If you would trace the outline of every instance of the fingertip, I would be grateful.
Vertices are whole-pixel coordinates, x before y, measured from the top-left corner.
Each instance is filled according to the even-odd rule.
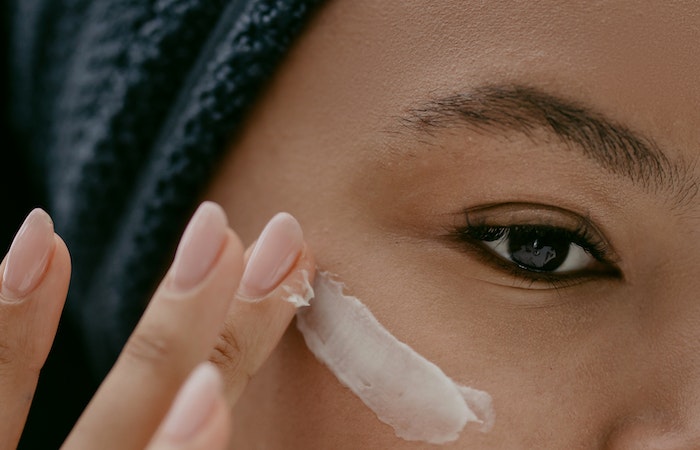
[[[182,386],[175,399],[151,445],[151,450],[162,449],[222,449],[226,447],[230,434],[230,410],[225,400],[222,377],[218,369],[211,363],[201,363],[191,374]]]
[[[251,297],[239,287],[236,293],[236,299],[244,303],[257,304],[257,303],[266,302],[271,299],[280,299],[285,300],[297,307],[304,306],[308,306],[308,301],[313,295],[313,284],[315,276],[315,258],[308,244],[302,240],[296,258],[288,269],[285,275],[274,284],[266,294],[259,296]],[[249,263],[245,257],[244,262],[246,268],[244,272],[244,278]],[[249,255],[253,246],[250,246],[246,252]]]
[[[247,264],[250,258],[250,256],[258,241],[258,239],[255,239],[249,247],[245,250],[244,255],[244,265],[248,265]]]
[[[228,224],[226,215],[218,204],[211,202],[204,202],[197,209],[190,220],[180,240],[170,272],[170,282],[173,289],[184,292],[196,287],[206,278],[216,264],[226,243]]]
[[[244,247],[242,241],[236,232],[232,229],[228,227],[227,232],[228,245],[230,245],[235,255],[237,255],[241,262],[244,263],[246,256],[247,251]]]
[[[53,222],[48,214],[40,208],[35,208],[27,216],[15,236],[3,263],[2,282],[0,289],[0,297],[4,303],[19,303],[33,291],[34,291],[44,278],[55,247],[53,237]]]
[[[263,229],[247,260],[238,291],[239,297],[253,302],[266,296],[275,289],[283,279],[287,277],[297,261],[303,246],[303,234],[300,224],[291,214],[282,212],[272,217]]]
[[[309,246],[304,243],[301,253],[295,265],[289,275],[280,285],[278,292],[281,299],[291,304],[297,309],[301,307],[305,307],[310,306],[310,302],[314,295],[313,285],[315,277],[315,259]]]
[[[304,268],[308,270],[310,274],[309,278],[312,284],[315,278],[316,268],[316,260],[313,252],[311,248],[306,241],[303,248],[302,254],[298,263],[300,265]]]
[[[49,264],[49,270],[59,269],[60,271],[68,274],[69,277],[72,269],[72,260],[70,252],[64,240],[56,233],[54,233],[54,253],[52,259]]]

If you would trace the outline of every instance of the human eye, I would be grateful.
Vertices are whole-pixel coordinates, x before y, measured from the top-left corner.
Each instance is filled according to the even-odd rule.
[[[452,236],[462,244],[480,252],[486,262],[510,273],[534,281],[547,281],[558,286],[573,281],[601,277],[620,277],[620,272],[615,263],[616,258],[609,244],[590,221],[572,212],[550,206],[510,203],[476,208],[465,211],[466,225],[458,226]]]

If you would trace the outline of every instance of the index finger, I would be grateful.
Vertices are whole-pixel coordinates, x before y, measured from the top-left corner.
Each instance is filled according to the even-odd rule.
[[[197,364],[206,359],[217,338],[230,302],[233,298],[241,276],[243,263],[243,250],[239,239],[227,226],[226,216],[218,205],[208,202],[202,205],[194,215],[183,236],[171,268],[155,294],[142,318],[115,365],[101,386],[66,442],[63,448],[140,449],[147,445],[184,380]]]

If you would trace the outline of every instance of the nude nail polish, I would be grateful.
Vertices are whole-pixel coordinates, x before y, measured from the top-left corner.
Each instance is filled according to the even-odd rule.
[[[226,237],[227,219],[223,210],[218,204],[211,202],[204,202],[197,210],[190,221],[180,241],[171,270],[171,279],[172,285],[176,290],[185,291],[193,288],[203,280],[209,272],[218,256]]]
[[[46,270],[49,261],[55,246],[54,238],[53,223],[48,214],[37,207],[27,217],[15,237],[8,253],[5,267],[3,272],[1,292],[4,300],[19,300],[27,295],[37,287]]]
[[[286,276],[299,256],[303,246],[303,235],[300,225],[293,216],[287,213],[279,213],[270,220],[262,232],[249,259],[239,286],[238,293],[240,298],[254,300],[263,297],[275,288]]]

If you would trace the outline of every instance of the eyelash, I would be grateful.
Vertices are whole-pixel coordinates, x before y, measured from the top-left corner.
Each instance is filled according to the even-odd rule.
[[[527,225],[514,224],[510,225],[476,225],[470,224],[455,228],[450,234],[453,240],[468,250],[477,250],[478,254],[484,261],[501,269],[513,276],[531,284],[539,282],[547,283],[553,288],[567,287],[597,276],[603,276],[620,277],[620,273],[613,261],[612,253],[607,243],[590,230],[585,224],[581,223],[576,228],[568,229],[549,224]],[[580,272],[560,273],[530,270],[521,267],[511,261],[506,260],[485,246],[484,241],[508,237],[513,230],[546,232],[556,234],[581,247],[598,262],[606,266],[606,270],[593,273]]]

